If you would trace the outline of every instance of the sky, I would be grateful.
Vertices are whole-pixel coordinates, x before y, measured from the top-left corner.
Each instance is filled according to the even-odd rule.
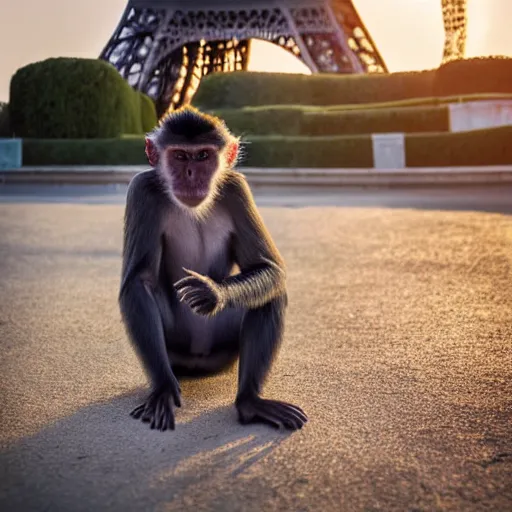
[[[128,0],[0,0],[0,97],[0,101],[8,101],[10,78],[17,69],[27,64],[51,57],[63,56],[93,58],[98,56],[116,27]],[[428,69],[439,65],[443,44],[443,31],[440,0],[354,0],[355,5],[381,53],[390,71]],[[467,56],[499,54],[512,55],[512,0],[468,0],[469,12]],[[266,71],[304,72],[307,68],[287,52],[268,43],[257,41],[252,50],[250,69]]]

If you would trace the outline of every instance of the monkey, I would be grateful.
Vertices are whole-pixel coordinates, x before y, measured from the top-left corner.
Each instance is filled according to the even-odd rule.
[[[180,375],[216,374],[238,362],[238,388],[234,403],[240,424],[263,423],[278,428],[298,430],[309,420],[301,407],[284,402],[261,398],[262,388],[282,341],[288,300],[285,263],[259,213],[245,176],[234,168],[240,155],[240,139],[234,136],[221,119],[188,105],[166,114],[145,139],[145,153],[151,168],[135,174],[128,186],[125,205],[121,279],[118,299],[123,322],[129,337],[151,382],[151,391],[146,401],[131,411],[131,416],[160,431],[175,430],[174,407],[181,407]]]

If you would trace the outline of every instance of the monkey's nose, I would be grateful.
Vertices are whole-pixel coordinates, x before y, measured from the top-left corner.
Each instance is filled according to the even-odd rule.
[[[191,177],[192,175],[192,171],[191,169],[187,169],[187,173],[188,177]]]

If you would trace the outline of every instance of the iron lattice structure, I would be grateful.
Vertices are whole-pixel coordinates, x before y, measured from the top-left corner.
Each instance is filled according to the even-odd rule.
[[[467,15],[467,0],[441,0],[442,9],[445,34],[445,39],[442,62],[444,63],[452,60],[463,59],[465,55],[465,49],[467,33],[466,31],[468,18]]]
[[[114,65],[131,86],[146,93],[155,100],[159,115],[190,101],[202,77],[212,72],[246,70],[250,51],[250,39],[256,38],[269,41],[287,50],[304,62],[312,72],[347,73],[371,73],[386,72],[387,68],[351,0],[130,0],[117,28],[99,57]]]

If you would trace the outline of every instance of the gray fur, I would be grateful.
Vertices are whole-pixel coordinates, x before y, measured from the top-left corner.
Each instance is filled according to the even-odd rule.
[[[298,406],[260,398],[261,388],[283,337],[285,312],[287,303],[284,262],[263,223],[244,177],[235,171],[223,170],[216,183],[215,195],[207,211],[197,215],[174,202],[157,169],[135,175],[129,187],[126,204],[122,275],[119,299],[121,313],[129,335],[151,380],[152,392],[147,401],[132,412],[135,417],[150,422],[152,427],[164,430],[175,427],[171,402],[180,406],[180,389],[175,373],[186,371],[216,372],[228,367],[239,356],[239,387],[235,403],[242,423],[257,421],[299,429],[307,419]],[[207,311],[212,300],[217,302]]]

